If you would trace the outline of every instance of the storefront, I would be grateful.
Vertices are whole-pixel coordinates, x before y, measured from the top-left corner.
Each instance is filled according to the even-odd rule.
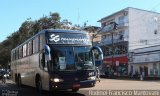
[[[132,76],[137,75],[135,74],[139,75],[143,75],[145,77],[160,77],[160,46],[150,46],[152,47],[148,47],[134,50],[134,52],[132,54],[131,59],[130,57],[131,61],[129,62],[128,71],[129,69],[129,74]]]
[[[104,59],[104,65],[106,66],[103,66],[107,69],[105,70],[106,72],[105,71],[106,75],[112,75],[110,74],[120,76],[124,76],[128,75],[128,60],[127,56],[120,56],[118,57],[109,57]]]

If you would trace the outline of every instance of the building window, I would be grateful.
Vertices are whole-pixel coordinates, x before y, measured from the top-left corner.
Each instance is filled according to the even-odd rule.
[[[105,35],[103,35],[103,39],[106,39],[107,36]]]
[[[121,34],[119,38],[121,40],[123,40],[124,36]]]
[[[124,22],[125,17],[124,16],[120,16],[118,19],[118,24],[123,24]]]
[[[102,27],[106,26],[106,23],[102,23],[101,27],[102,25]]]
[[[125,44],[121,44],[123,45],[119,45],[115,46],[115,47],[114,51],[116,52],[114,52],[116,56],[117,55],[126,54],[127,52],[127,45]]]
[[[155,35],[159,33],[158,32],[156,29],[154,32]]]
[[[123,30],[119,32],[119,40],[123,40],[124,38],[124,32],[125,34],[124,30]]]

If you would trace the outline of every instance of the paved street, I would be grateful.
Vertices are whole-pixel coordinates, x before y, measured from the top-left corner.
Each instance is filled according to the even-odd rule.
[[[160,81],[146,81],[130,80],[125,80],[109,79],[102,79],[101,82],[97,82],[96,86],[91,88],[87,88],[79,89],[81,90],[77,92],[79,93],[65,92],[64,91],[55,93],[44,92],[41,96],[64,96],[65,93],[65,96],[92,96],[88,94],[90,90],[160,90]],[[7,84],[2,84],[0,80],[0,87],[1,93],[0,91],[0,96],[8,96],[6,94],[3,93],[7,93],[7,92],[11,94],[18,94],[18,95],[19,96],[27,96],[28,93],[32,94],[32,96],[39,96],[39,95],[34,88],[30,87],[24,86],[21,88],[17,88],[15,84],[10,80],[9,81],[8,79]],[[17,96],[17,95],[12,95],[12,96]],[[9,96],[11,96],[11,95],[8,95]]]
[[[149,81],[132,80],[125,80],[109,79],[102,79],[101,82],[97,82],[96,86],[92,88],[89,89],[94,89],[103,90],[101,89],[105,90],[104,89],[108,90],[112,89],[113,90],[160,90],[160,81],[156,80],[156,81],[147,80]],[[87,87],[86,89],[88,89]]]

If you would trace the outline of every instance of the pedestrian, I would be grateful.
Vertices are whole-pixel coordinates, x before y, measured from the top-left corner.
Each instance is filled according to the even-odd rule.
[[[2,83],[6,83],[6,75],[4,70],[2,73]]]
[[[100,72],[98,67],[96,67],[96,81],[97,79],[100,83]]]

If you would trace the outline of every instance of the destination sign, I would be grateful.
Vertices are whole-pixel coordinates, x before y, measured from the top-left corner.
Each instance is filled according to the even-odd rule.
[[[91,42],[89,36],[87,34],[77,33],[48,33],[47,37],[48,39],[48,43],[51,44],[80,44],[91,45]]]

